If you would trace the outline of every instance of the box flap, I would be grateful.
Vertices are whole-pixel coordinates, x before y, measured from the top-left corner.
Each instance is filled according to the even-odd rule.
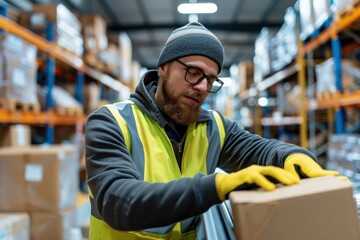
[[[330,176],[325,176],[327,177],[322,177],[305,179],[301,180],[300,184],[286,186],[279,184],[278,185],[275,191],[267,191],[262,189],[241,191],[234,191],[230,193],[229,198],[233,204],[240,203],[256,203],[272,201],[280,199],[290,198],[299,196],[310,195],[316,193],[324,192],[346,188],[352,188],[352,183],[342,180],[336,177]]]

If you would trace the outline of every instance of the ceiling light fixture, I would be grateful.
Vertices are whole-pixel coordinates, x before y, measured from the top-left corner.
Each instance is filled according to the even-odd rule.
[[[196,14],[189,14],[189,18],[188,16],[189,20],[189,22],[198,22],[198,15]]]
[[[184,4],[180,4],[177,9],[179,13],[186,14],[204,14],[215,13],[217,10],[217,5],[214,3],[182,3]]]

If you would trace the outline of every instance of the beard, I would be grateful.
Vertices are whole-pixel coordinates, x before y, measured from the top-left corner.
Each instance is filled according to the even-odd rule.
[[[188,125],[196,122],[199,116],[201,104],[197,105],[198,106],[185,105],[177,103],[177,99],[181,96],[184,95],[192,97],[196,99],[202,99],[201,93],[196,93],[178,92],[177,96],[171,93],[175,93],[178,91],[170,87],[168,83],[169,73],[167,72],[164,76],[163,75],[158,83],[162,85],[158,87],[159,95],[158,102],[158,106],[170,121],[172,123],[183,125]]]

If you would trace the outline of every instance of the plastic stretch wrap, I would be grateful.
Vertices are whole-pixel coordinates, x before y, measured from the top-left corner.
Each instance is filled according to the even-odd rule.
[[[315,0],[317,1],[312,1],[313,5],[314,17],[314,26],[317,28],[321,28],[326,21],[330,19],[332,13],[331,11],[330,0]]]
[[[271,73],[271,41],[272,35],[267,27],[263,27],[259,35],[257,37],[255,43],[255,55],[254,60],[255,68],[260,72],[262,77],[263,77]]]
[[[9,33],[4,33],[2,40],[1,39],[2,65],[3,78],[0,82],[3,92],[2,97],[12,101],[24,103],[37,104],[38,102],[36,91],[37,65],[36,59],[37,55],[37,51],[36,47]]]
[[[30,238],[30,218],[28,214],[24,213],[0,213],[0,239],[5,240],[29,240]]]
[[[314,12],[312,4],[313,0],[299,0],[298,3],[299,3],[300,21],[300,26],[301,30],[300,35],[301,40],[305,40],[313,33],[315,28],[314,23]]]
[[[316,93],[318,96],[325,93],[332,93],[336,92],[335,75],[334,64],[334,60],[335,59],[331,58],[317,65],[315,69],[316,73],[316,80],[317,78],[316,87]]]
[[[331,8],[334,13],[336,13],[342,10],[347,6],[353,3],[355,1],[353,0],[332,0],[333,2],[332,6],[331,7]]]

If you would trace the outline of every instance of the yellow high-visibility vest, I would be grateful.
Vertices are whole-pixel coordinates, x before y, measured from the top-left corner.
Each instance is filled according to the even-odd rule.
[[[210,114],[213,121],[189,124],[188,128],[183,153],[181,165],[181,171],[178,165],[171,142],[164,129],[159,126],[154,120],[142,112],[139,107],[132,102],[128,100],[120,103],[105,105],[115,118],[120,127],[126,146],[132,157],[135,164],[142,172],[143,180],[152,183],[160,182],[164,183],[186,177],[191,177],[200,172],[206,174],[215,167],[208,164],[216,163],[223,145],[225,137],[225,130],[219,114],[212,110]],[[124,239],[128,240],[137,239],[196,239],[196,231],[181,232],[183,222],[175,223],[171,225],[159,228],[146,229],[146,231],[119,231],[112,228],[99,216],[92,214],[90,218],[90,239],[94,240]],[[91,201],[94,197],[89,190]]]

